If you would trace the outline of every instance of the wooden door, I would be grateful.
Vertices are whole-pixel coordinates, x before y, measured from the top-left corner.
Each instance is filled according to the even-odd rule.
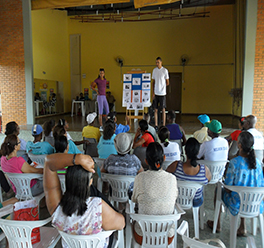
[[[169,73],[169,79],[170,83],[168,87],[167,86],[166,105],[167,105],[166,109],[169,110],[174,110],[181,113],[181,105],[182,87],[182,73]]]

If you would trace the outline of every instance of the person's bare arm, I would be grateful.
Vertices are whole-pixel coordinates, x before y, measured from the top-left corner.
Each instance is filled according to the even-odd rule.
[[[57,153],[57,154],[48,155],[45,160],[43,182],[45,195],[46,197],[46,202],[49,213],[52,215],[59,203],[62,197],[61,188],[60,182],[57,174],[57,170],[61,169],[67,166],[73,166],[73,154],[61,154]],[[75,158],[75,164],[80,164],[84,169],[94,173],[94,164],[93,160],[90,156],[81,154],[77,154]]]
[[[143,167],[141,166],[142,167],[138,170],[137,174],[139,174],[139,173],[144,171]]]
[[[24,173],[32,173],[43,174],[43,169],[41,168],[36,168],[30,165],[26,162],[25,161],[21,168],[21,171]]]
[[[108,172],[103,166],[100,171],[103,173],[108,173]]]
[[[90,143],[89,140],[83,140],[81,141],[73,141],[77,147],[77,145],[85,144],[89,144]]]
[[[175,172],[179,161],[174,161],[174,162],[170,164],[166,170],[166,171],[170,173],[174,173]]]
[[[128,116],[125,117],[126,121],[126,125],[128,125],[131,130],[130,120]]]
[[[91,87],[92,90],[97,92],[97,95],[99,95],[99,93],[98,89],[96,89],[97,84],[94,82],[92,82],[90,87]]]
[[[186,137],[185,132],[181,126],[180,125],[180,129],[181,131],[183,136],[182,137],[182,146],[184,146],[185,145],[187,141]]]
[[[210,171],[208,167],[206,165],[205,167],[206,173],[206,177],[208,180],[209,183],[210,181],[212,176]]]
[[[169,86],[169,79],[166,79],[166,86]]]
[[[137,142],[134,138],[134,143],[132,148],[135,149],[137,147],[142,146],[145,142],[146,141],[142,138],[140,138]]]
[[[102,200],[102,226],[104,230],[122,230],[125,226],[125,219],[123,215],[117,212],[110,207],[106,202]]]

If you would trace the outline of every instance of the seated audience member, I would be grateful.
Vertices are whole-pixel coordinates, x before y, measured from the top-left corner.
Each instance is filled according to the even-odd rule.
[[[106,96],[108,104],[109,104],[109,111],[112,112],[114,105],[114,104],[116,100],[113,95],[112,95],[110,91],[108,91],[107,93],[106,91]]]
[[[87,115],[87,121],[88,125],[83,128],[82,132],[82,136],[86,138],[92,138],[96,139],[96,140],[98,144],[101,135],[100,132],[99,128],[95,127],[94,124],[95,119],[97,115],[95,112],[94,112]]]
[[[27,142],[26,151],[29,152],[30,152],[35,155],[47,154],[51,154],[55,152],[54,148],[47,142],[45,141],[41,142],[43,134],[43,130],[41,126],[42,125],[36,124],[32,126],[32,136],[34,137],[34,141],[29,141]]]
[[[160,139],[162,148],[163,148],[164,154],[166,156],[166,160],[164,161],[180,161],[181,159],[181,153],[179,147],[179,145],[175,142],[171,142],[169,141],[170,137],[170,132],[167,127],[163,126],[162,125],[159,129],[158,133],[159,139]]]
[[[238,124],[239,130],[236,130],[233,132],[228,136],[226,138],[229,144],[230,145],[232,141],[237,141],[238,139],[239,134],[243,131],[244,127],[243,129],[244,120],[245,122],[245,117],[240,117],[242,118],[239,118]]]
[[[254,138],[252,134],[243,130],[239,135],[238,140],[239,155],[231,160],[228,166],[226,176],[224,183],[226,185],[233,186],[256,187],[264,187],[263,174],[262,170],[261,163],[258,159],[256,159],[253,147],[254,142]],[[234,216],[238,214],[240,206],[240,200],[239,195],[235,192],[230,191],[224,189],[222,193],[222,199],[232,215]],[[237,231],[237,236],[245,236],[246,230],[245,219],[241,218],[240,226]],[[221,232],[220,219],[220,212],[217,225],[217,232]],[[207,224],[212,230],[213,226],[213,221],[208,220]],[[264,212],[263,211],[263,201],[260,207],[260,213]]]
[[[186,138],[185,133],[182,127],[175,123],[176,117],[175,111],[172,111],[172,110],[168,112],[167,117],[167,122],[166,127],[169,129],[170,133],[170,140],[181,140],[182,142],[182,146],[184,146],[186,142]]]
[[[156,143],[157,139],[157,136],[155,128],[149,124],[150,120],[150,115],[148,113],[144,113],[143,118],[143,119],[147,121],[148,125],[148,127],[147,131],[151,133]]]
[[[72,137],[70,135],[67,130],[69,129],[69,125],[67,121],[64,119],[60,119],[58,122],[57,126],[62,127],[65,129],[67,137],[68,140],[72,140],[76,146],[79,145],[87,143],[89,143],[89,141],[87,140],[77,141],[73,141]]]
[[[55,126],[55,122],[52,118],[51,120],[44,122],[43,125],[44,136],[43,140],[49,142],[53,147],[54,145],[54,143],[53,130]]]
[[[198,142],[202,144],[203,143],[206,141],[210,141],[211,139],[211,138],[208,134],[208,129],[205,125],[205,123],[210,122],[210,119],[208,115],[204,114],[198,116],[198,120],[200,121],[201,125],[201,129],[196,131],[195,133],[194,131],[193,137],[197,139]]]
[[[166,172],[167,171],[162,170],[162,165],[165,158],[161,145],[157,142],[153,142],[147,147],[146,154],[146,161],[149,166],[149,170],[140,173],[135,177],[133,193],[132,197],[132,201],[138,204],[138,214],[157,215],[162,215],[173,214],[176,200],[178,193],[176,177],[171,174]],[[136,222],[133,227],[133,232],[136,242],[140,244],[142,243],[142,231],[138,223]],[[168,243],[170,244],[173,240],[174,235],[175,231],[174,225],[169,232]]]
[[[198,159],[202,159],[212,161],[218,161],[227,160],[228,156],[228,148],[229,148],[227,140],[219,136],[222,130],[222,125],[219,121],[215,120],[213,120],[208,123],[205,124],[208,128],[208,134],[212,139],[212,140],[204,142],[205,143],[201,144],[200,150],[198,155]]]
[[[186,181],[196,182],[206,186],[211,179],[211,175],[210,171],[206,165],[200,164],[197,163],[197,155],[199,151],[200,145],[200,143],[194,138],[189,138],[186,143],[185,148],[185,152],[187,157],[187,161],[186,162],[178,161],[173,162],[167,169],[166,171],[172,173],[176,176],[177,180]],[[193,207],[199,207],[202,205],[203,201],[203,188],[201,185],[201,188],[197,190],[197,191],[193,200]]]
[[[114,121],[116,127],[115,132],[116,135],[120,133],[128,132],[130,129],[130,125],[129,118],[130,117],[126,116],[126,122],[128,123],[127,125],[117,124],[117,121],[116,112],[110,112],[108,115],[108,119],[112,120],[113,121]]]
[[[36,92],[35,94],[34,101],[41,101],[41,98],[39,92]]]
[[[90,191],[90,187],[92,183],[92,176],[94,166],[94,162],[90,156],[79,154],[74,156],[67,154],[54,154],[49,156],[48,155],[45,166],[44,184],[48,211],[52,216],[52,225],[59,230],[70,234],[89,235],[99,233],[104,230],[120,230],[124,228],[125,222],[123,215],[112,209],[103,199],[91,195]],[[66,191],[62,196],[60,182],[56,171],[65,167],[68,166],[65,178],[66,180]],[[107,247],[109,240],[108,238],[105,240],[100,242],[98,247]],[[62,247],[66,248],[67,246],[62,240]]]
[[[4,172],[13,173],[34,173],[43,174],[43,169],[41,168],[36,168],[30,165],[21,157],[17,157],[17,151],[20,150],[20,141],[16,135],[12,134],[6,137],[1,147],[1,155],[2,153],[1,162],[1,167]],[[33,179],[30,184],[31,190],[33,196],[37,195],[43,192],[43,185],[42,180]],[[14,191],[15,192],[17,191],[16,190],[13,184],[12,183],[12,187]]]
[[[109,155],[113,154],[117,154],[117,152],[114,144],[114,140],[116,136],[115,131],[115,125],[114,121],[110,120],[107,120],[104,125],[103,134],[103,136],[101,136],[99,142],[97,146],[99,157],[99,158],[103,158],[106,159]]]
[[[63,126],[56,126],[54,129],[53,134],[55,141],[56,144],[56,140],[59,136],[63,136],[67,137],[66,131],[65,130]],[[77,147],[74,142],[70,139],[71,140],[68,140],[69,149],[68,150],[68,154],[80,154],[81,152]]]
[[[111,154],[106,160],[102,169],[101,168],[101,172],[104,172],[112,174],[123,175],[136,176],[136,175],[144,170],[141,165],[141,163],[137,156],[133,154],[129,154],[132,148],[133,143],[133,139],[131,135],[127,133],[120,133],[115,137],[114,142],[115,147],[117,152],[117,155]]]
[[[151,143],[154,142],[154,139],[151,133],[147,131],[148,127],[148,124],[146,120],[140,120],[139,124],[139,128],[138,128],[134,138],[133,150],[134,149],[139,146],[146,147]],[[141,135],[141,138],[138,137]]]

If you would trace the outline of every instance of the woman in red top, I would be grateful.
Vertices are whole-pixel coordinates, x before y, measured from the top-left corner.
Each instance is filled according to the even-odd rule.
[[[139,127],[136,132],[134,140],[133,149],[140,146],[145,147],[147,147],[150,143],[155,142],[153,137],[151,133],[147,131],[148,127],[148,124],[146,120],[141,120],[139,123]],[[142,134],[141,138],[138,137]]]
[[[235,141],[233,140],[237,141],[239,135],[242,131],[243,130],[243,126],[245,119],[245,117],[240,117],[242,118],[239,118],[238,124],[239,130],[236,130],[228,136],[226,138],[229,144],[230,145],[232,141]]]

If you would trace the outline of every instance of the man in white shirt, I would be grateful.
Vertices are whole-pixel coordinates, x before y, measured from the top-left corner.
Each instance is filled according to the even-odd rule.
[[[263,158],[263,137],[262,133],[258,131],[255,127],[257,121],[257,117],[256,117],[253,115],[249,115],[245,117],[245,120],[243,124],[243,129],[249,132],[253,135],[254,139],[254,144],[253,149],[254,147],[256,157],[262,162]]]
[[[205,124],[208,128],[208,134],[212,139],[212,140],[204,142],[205,143],[201,144],[200,150],[198,155],[198,159],[202,159],[210,161],[216,161],[227,160],[228,156],[228,150],[229,148],[227,140],[221,137],[219,137],[222,130],[222,125],[219,121],[215,120],[213,120]]]
[[[158,111],[159,105],[162,109],[162,114],[163,124],[165,127],[166,121],[166,116],[165,112],[166,104],[166,88],[169,84],[169,77],[168,70],[162,66],[162,59],[159,57],[156,58],[156,63],[157,67],[153,69],[152,75],[153,83],[153,88],[152,86],[153,92],[153,103],[155,111],[154,115],[155,119],[155,127],[156,133],[158,130]]]

